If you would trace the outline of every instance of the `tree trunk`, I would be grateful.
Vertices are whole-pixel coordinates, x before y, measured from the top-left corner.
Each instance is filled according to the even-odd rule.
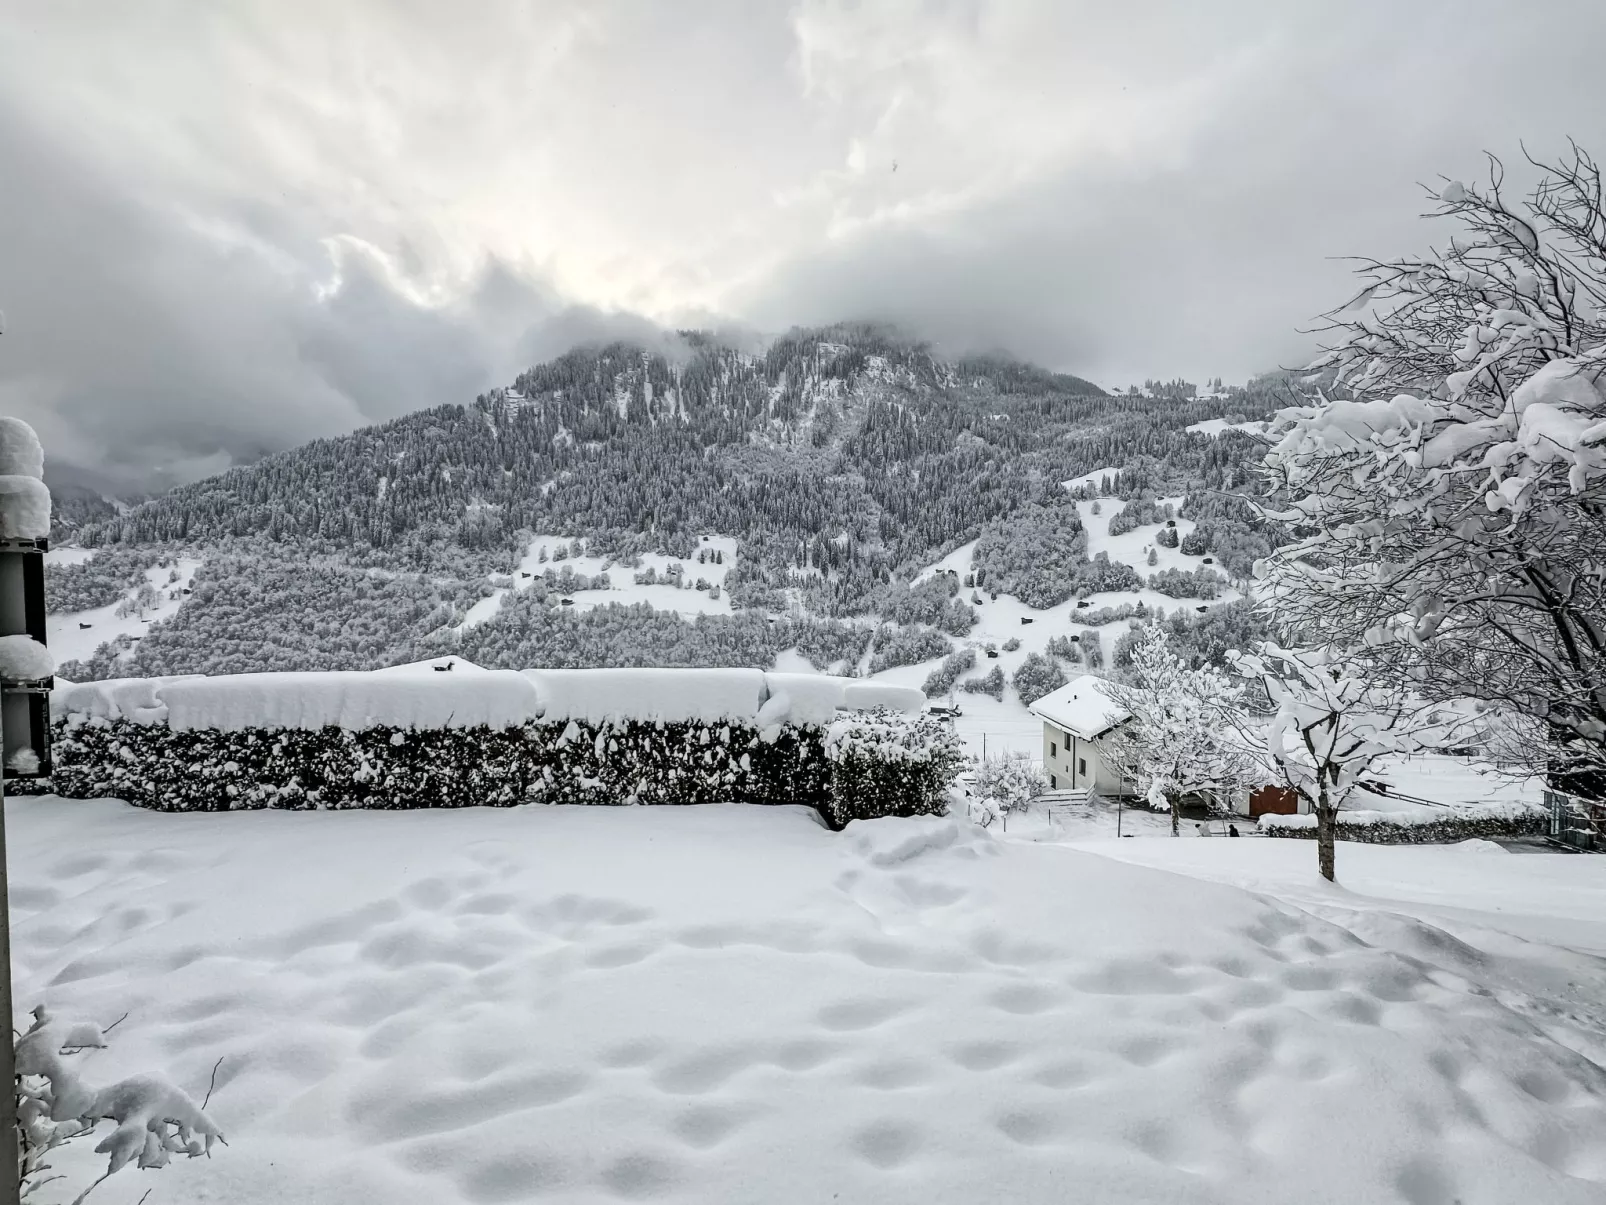
[[[1172,794],[1170,798],[1171,832],[1173,837],[1180,836],[1180,794]]]
[[[1328,806],[1326,791],[1324,787],[1316,810],[1319,869],[1322,876],[1330,882],[1335,881],[1335,868],[1336,808]]]

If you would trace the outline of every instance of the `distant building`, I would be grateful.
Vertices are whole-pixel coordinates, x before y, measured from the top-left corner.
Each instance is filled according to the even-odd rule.
[[[1085,790],[1109,797],[1140,795],[1137,782],[1123,776],[1107,754],[1108,744],[1132,719],[1130,713],[1108,693],[1106,680],[1086,673],[1030,705],[1029,711],[1043,722],[1043,765],[1051,790]],[[1184,800],[1184,807],[1204,804],[1254,816],[1272,812],[1292,813],[1310,810],[1297,793],[1281,785],[1266,784],[1252,790],[1212,791]]]
[[[1085,673],[1030,705],[1030,711],[1043,722],[1043,764],[1051,789],[1087,790],[1110,796],[1135,794],[1135,784],[1121,776],[1105,756],[1106,741],[1131,719],[1130,713],[1107,693],[1105,680]]]

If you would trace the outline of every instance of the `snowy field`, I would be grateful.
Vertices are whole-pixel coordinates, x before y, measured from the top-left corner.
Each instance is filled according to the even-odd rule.
[[[420,812],[153,814],[108,801],[8,800],[19,1010],[41,1002],[106,1023],[128,1011],[110,1049],[82,1056],[92,1079],[157,1068],[199,1095],[222,1057],[210,1110],[231,1143],[211,1159],[115,1177],[94,1194],[105,1205],[200,1202],[395,1205],[500,1202],[1042,1202],[1391,1205],[1595,1205],[1606,1187],[1606,858],[1505,852],[1481,842],[1438,848],[1339,847],[1340,887],[1319,884],[1309,842],[1146,839],[1065,844],[996,837],[955,820],[875,821],[832,835],[801,808],[536,808]],[[95,1157],[70,1147],[64,1170],[85,1183]]]
[[[577,591],[570,595],[572,607],[582,610],[617,603],[627,605],[648,603],[656,610],[692,617],[698,614],[729,614],[733,610],[723,588],[726,573],[735,564],[737,540],[725,536],[704,536],[699,549],[706,554],[720,553],[721,562],[699,561],[696,556],[681,559],[660,554],[643,554],[637,567],[625,568],[607,558],[589,555],[566,555],[561,559],[553,559],[553,553],[562,548],[566,554],[574,542],[574,537],[549,535],[534,536],[511,577],[496,574],[501,584],[494,594],[472,606],[460,626],[469,627],[491,620],[499,611],[507,591],[527,589],[548,570],[592,577],[607,573],[609,588]],[[661,581],[637,584],[635,574],[644,573],[650,568]],[[718,589],[719,597],[711,597],[712,590],[690,589],[699,579]],[[682,575],[686,588],[673,584],[670,574]]]
[[[145,571],[145,580],[158,594],[158,604],[121,615],[116,613],[135,598],[139,588],[131,588],[116,602],[103,607],[79,612],[53,613],[47,616],[47,643],[57,663],[90,657],[100,645],[121,635],[142,637],[153,624],[173,616],[185,600],[184,590],[188,588],[202,561],[185,557],[166,567],[153,565]],[[53,549],[45,554],[49,563],[72,564],[91,559],[92,550],[65,548]]]

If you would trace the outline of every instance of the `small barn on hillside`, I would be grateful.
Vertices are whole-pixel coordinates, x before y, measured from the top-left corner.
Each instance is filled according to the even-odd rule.
[[[1125,780],[1104,756],[1105,742],[1131,719],[1130,713],[1107,693],[1105,680],[1085,673],[1030,705],[1030,711],[1043,722],[1043,766],[1052,790],[1073,789],[1094,791],[1109,796],[1133,794],[1135,787],[1129,780]]]

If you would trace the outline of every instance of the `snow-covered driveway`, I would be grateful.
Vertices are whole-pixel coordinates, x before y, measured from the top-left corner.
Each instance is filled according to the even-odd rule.
[[[953,820],[876,821],[832,835],[800,808],[540,808],[419,812],[152,814],[105,801],[8,800],[20,1009],[41,1001],[106,1022],[130,1010],[110,1050],[86,1055],[94,1077],[158,1068],[197,1093],[223,1057],[211,1111],[231,1143],[212,1159],[112,1178],[95,1195],[105,1205],[134,1201],[149,1187],[162,1202],[393,1204],[520,1201],[1212,1203],[1594,1204],[1606,1197],[1606,1074],[1600,1069],[1606,972],[1599,958],[1542,946],[1558,979],[1542,992],[1522,965],[1449,939],[1436,958],[1430,925],[1377,926],[1369,938],[1282,899],[1072,848],[999,840]],[[1567,889],[1606,902],[1606,859],[1578,858]],[[1193,860],[1265,843],[1155,840],[1125,847],[1188,847]],[[87,1147],[65,1162],[76,1183],[92,1170]],[[1480,858],[1496,882],[1515,856]]]

